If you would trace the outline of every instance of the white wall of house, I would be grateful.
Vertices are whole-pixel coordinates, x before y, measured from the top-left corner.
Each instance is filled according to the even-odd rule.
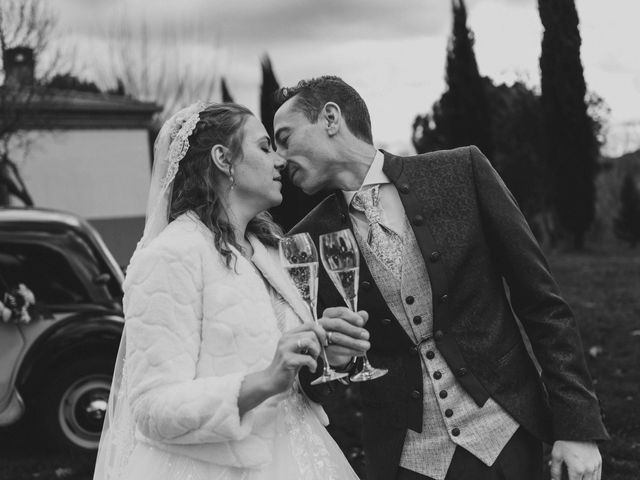
[[[11,153],[13,160],[18,164],[24,180],[35,204],[39,206],[69,211],[89,219],[139,216],[145,213],[148,188],[150,177],[150,156],[147,130],[102,130],[36,131],[28,132],[31,141],[28,149],[13,149]]]
[[[57,130],[29,131],[26,135],[29,140],[27,149],[17,145],[11,151],[11,157],[18,165],[24,180],[36,206],[71,212],[91,221],[100,232],[120,263],[126,265],[136,243],[142,234],[150,175],[150,151],[147,131],[143,129],[83,129],[79,130]]]

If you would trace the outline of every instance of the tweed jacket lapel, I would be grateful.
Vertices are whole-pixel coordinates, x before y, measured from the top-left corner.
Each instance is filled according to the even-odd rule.
[[[446,262],[443,257],[441,248],[436,243],[430,228],[431,208],[432,201],[429,197],[429,192],[421,189],[416,180],[420,178],[419,172],[426,166],[420,161],[398,157],[383,151],[385,158],[383,171],[395,185],[398,190],[406,215],[409,220],[419,246],[431,282],[433,306],[433,322],[434,336],[439,350],[443,355],[451,369],[466,372],[458,378],[467,391],[474,399],[479,406],[483,405],[490,396],[474,375],[467,374],[467,369],[463,367],[466,363],[456,342],[454,336],[450,334],[452,319],[451,309],[449,303],[449,285],[446,269]]]
[[[448,285],[444,263],[440,260],[440,253],[429,227],[429,198],[419,198],[412,182],[413,177],[412,172],[414,166],[403,158],[392,155],[387,152],[383,152],[385,157],[383,171],[398,190],[405,212],[415,236],[426,265],[432,288],[434,315],[434,330],[446,330],[449,326],[449,318],[447,304],[447,297]]]

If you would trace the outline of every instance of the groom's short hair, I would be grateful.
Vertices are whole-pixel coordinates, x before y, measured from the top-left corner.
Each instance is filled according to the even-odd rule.
[[[336,76],[322,76],[314,79],[300,81],[295,87],[288,87],[280,88],[276,93],[275,97],[277,109],[292,97],[296,108],[301,111],[310,122],[316,123],[320,113],[326,102],[334,102],[339,106],[343,117],[348,128],[356,137],[368,143],[373,144],[370,115],[365,102],[355,89]]]

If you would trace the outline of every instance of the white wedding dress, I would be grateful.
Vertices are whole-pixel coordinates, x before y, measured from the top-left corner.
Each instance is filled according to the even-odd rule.
[[[164,451],[143,443],[138,443],[134,450],[121,480],[140,480],[144,479],[163,480],[350,480],[358,479],[335,442],[311,410],[307,401],[303,394],[293,390],[285,395],[278,408],[276,424],[277,432],[274,439],[272,463],[262,468],[250,469],[234,469],[217,465]]]

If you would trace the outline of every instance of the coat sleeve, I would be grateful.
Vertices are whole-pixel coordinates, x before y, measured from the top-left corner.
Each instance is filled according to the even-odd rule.
[[[547,390],[552,414],[554,439],[591,441],[606,439],[608,435],[602,422],[599,404],[594,392],[592,381],[588,372],[578,329],[571,309],[562,297],[545,258],[514,198],[487,159],[478,148],[472,146],[469,151],[483,227],[488,238],[493,258],[497,262],[508,285],[512,307],[530,340],[535,357],[541,367],[542,380]]]
[[[249,435],[252,428],[253,411],[239,417],[238,396],[245,372],[236,372],[221,376],[197,378],[196,366],[200,352],[202,316],[202,260],[195,247],[177,252],[165,247],[159,249],[153,244],[139,254],[129,270],[125,286],[126,379],[130,405],[135,423],[142,434],[153,440],[173,444],[186,444],[220,442],[243,439]]]

